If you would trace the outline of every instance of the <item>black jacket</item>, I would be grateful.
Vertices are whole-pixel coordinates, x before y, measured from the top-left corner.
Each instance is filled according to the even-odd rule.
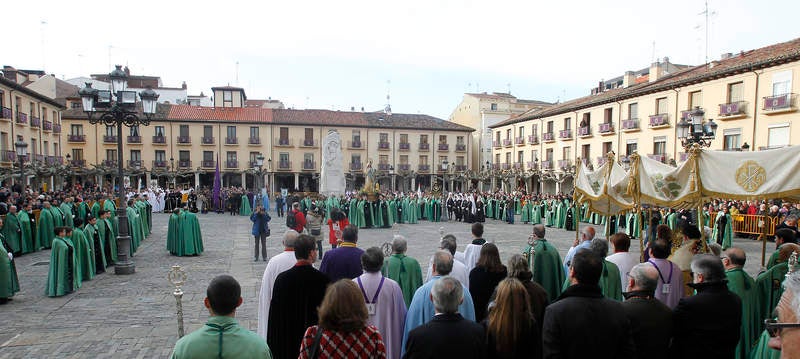
[[[741,317],[741,300],[738,296],[727,289],[726,281],[705,283],[689,284],[698,291],[696,295],[681,299],[674,310],[673,317],[674,321],[672,358],[733,358],[740,337]]]
[[[631,335],[630,325],[621,303],[604,297],[599,286],[592,284],[575,284],[566,289],[558,299],[546,308],[542,333],[543,351],[543,358],[568,358],[617,359],[634,357],[634,346]]]
[[[653,293],[631,292],[624,293],[627,299],[623,304],[626,315],[630,322],[632,334],[636,349],[636,358],[651,359],[668,358],[668,352],[671,341],[673,327],[672,310],[660,301],[654,298]]]
[[[409,332],[405,350],[404,358],[486,358],[486,335],[483,326],[472,321],[464,319],[459,313],[436,315],[431,321],[414,329]]]

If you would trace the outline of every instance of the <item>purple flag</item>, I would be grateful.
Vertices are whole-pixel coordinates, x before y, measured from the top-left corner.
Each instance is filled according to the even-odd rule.
[[[212,199],[215,212],[223,209],[220,196],[221,184],[221,178],[219,166],[219,154],[217,157],[215,173],[213,186],[212,193]]]

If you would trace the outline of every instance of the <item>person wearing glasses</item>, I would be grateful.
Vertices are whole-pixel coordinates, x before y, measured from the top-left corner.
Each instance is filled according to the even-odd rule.
[[[776,309],[777,315],[777,319],[769,319],[765,321],[766,330],[770,337],[769,348],[779,350],[782,358],[795,358],[800,357],[800,271],[794,271],[786,277],[783,283],[784,291],[780,299]]]
[[[690,286],[697,291],[696,295],[680,299],[673,311],[673,336],[672,357],[679,358],[735,358],[735,350],[740,338],[740,329],[742,322],[742,308],[741,299],[727,288],[725,270],[722,262],[719,257],[707,254],[696,255],[692,261],[691,268],[693,275],[693,282]]]

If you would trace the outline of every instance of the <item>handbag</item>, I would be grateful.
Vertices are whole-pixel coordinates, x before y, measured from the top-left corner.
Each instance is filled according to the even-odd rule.
[[[312,236],[317,236],[321,234],[321,229],[312,229],[311,228],[310,233]]]

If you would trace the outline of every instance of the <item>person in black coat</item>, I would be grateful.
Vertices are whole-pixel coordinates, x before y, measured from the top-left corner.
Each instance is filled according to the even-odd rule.
[[[569,271],[569,279],[571,286],[566,289],[557,300],[546,308],[542,334],[543,358],[591,358],[595,359],[608,358],[634,358],[634,348],[630,325],[621,303],[604,297],[598,284],[603,267],[603,260],[587,249],[580,249],[573,257]]]
[[[507,277],[507,269],[501,262],[498,249],[496,245],[492,243],[486,243],[481,248],[479,257],[476,266],[469,272],[469,290],[472,297],[475,310],[475,321],[480,322],[487,317],[487,308],[493,293],[499,282]]]
[[[464,295],[461,283],[453,277],[445,276],[435,282],[431,291],[431,299],[434,303],[435,315],[431,321],[414,329],[409,332],[403,359],[428,358],[487,358],[486,334],[483,326],[472,321],[465,319],[459,314],[458,309]]]
[[[631,268],[628,279],[628,292],[623,293],[626,299],[623,305],[626,315],[630,322],[633,339],[636,347],[636,357],[651,359],[668,358],[668,351],[672,336],[673,325],[672,310],[653,296],[658,283],[658,271],[650,263],[640,263]]]
[[[733,358],[740,337],[741,317],[741,299],[727,288],[725,270],[720,258],[707,254],[695,256],[691,264],[694,280],[689,286],[696,289],[697,294],[680,300],[673,313],[674,328],[673,332],[672,357],[677,358],[695,357],[700,358]]]

